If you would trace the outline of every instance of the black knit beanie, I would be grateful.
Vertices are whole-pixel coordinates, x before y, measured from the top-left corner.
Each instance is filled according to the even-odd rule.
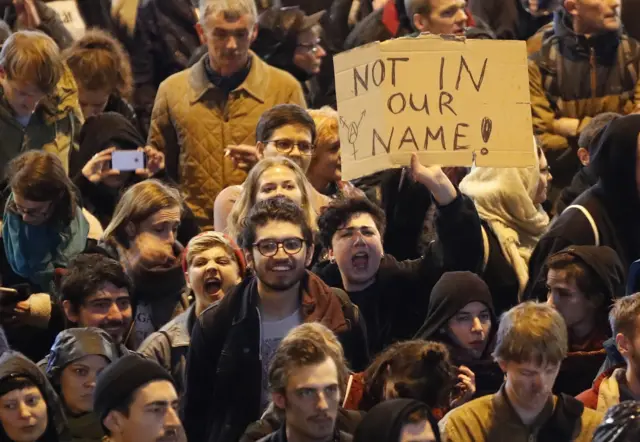
[[[121,358],[107,367],[98,377],[94,395],[94,412],[99,416],[101,424],[111,410],[119,406],[132,394],[139,388],[148,383],[154,381],[165,380],[174,383],[172,376],[160,365],[135,354],[130,354]]]

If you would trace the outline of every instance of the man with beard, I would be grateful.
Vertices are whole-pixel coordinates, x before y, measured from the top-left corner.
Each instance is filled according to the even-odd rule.
[[[625,365],[617,365],[603,372],[594,382],[592,388],[576,397],[588,407],[599,411],[604,412],[614,405],[624,401],[633,400],[640,400],[640,336],[638,332],[640,324],[640,292],[636,294],[624,297],[616,301],[609,315],[610,323],[614,338],[616,347],[624,360]]]
[[[168,78],[160,84],[153,108],[148,144],[165,153],[167,175],[178,183],[186,201],[202,228],[213,225],[213,207],[216,196],[225,187],[242,182],[247,175],[233,166],[231,158],[224,153],[227,147],[242,144],[255,145],[254,129],[262,113],[278,104],[291,103],[306,106],[301,86],[290,74],[268,65],[249,49],[257,34],[257,16],[255,0],[200,0],[200,20],[196,27],[207,46],[207,53],[191,67]]]
[[[71,262],[63,279],[60,290],[62,305],[66,319],[77,327],[95,327],[105,330],[117,345],[123,344],[131,325],[133,312],[130,294],[134,289],[131,281],[118,261],[97,253],[80,254]]]
[[[93,401],[94,409],[110,442],[186,442],[184,431],[178,415],[178,398],[171,375],[156,363],[145,359],[138,355],[130,354],[111,364],[98,376]]]
[[[432,242],[420,259],[399,261],[392,256],[384,253],[382,241],[385,229],[385,219],[383,211],[365,198],[335,200],[325,209],[318,220],[322,245],[329,251],[330,262],[317,265],[314,270],[328,285],[345,289],[351,299],[361,310],[367,324],[368,338],[371,353],[376,354],[395,341],[412,338],[426,319],[431,289],[446,271],[479,271],[482,265],[483,245],[479,216],[473,203],[468,197],[459,192],[439,167],[423,167],[414,156],[411,168],[414,179],[429,190],[437,207],[436,228],[438,239]]]
[[[578,400],[566,395],[553,395],[552,390],[562,362],[568,352],[568,338],[567,329],[561,315],[550,305],[528,302],[519,305],[506,312],[502,317],[497,334],[496,345],[493,355],[505,374],[505,382],[498,393],[476,399],[455,409],[446,415],[439,424],[443,441],[454,442],[471,441],[477,442],[507,440],[511,442],[538,441],[571,442],[590,442],[595,429],[602,419],[602,414],[586,408]]]
[[[345,293],[327,286],[314,274],[306,270],[313,256],[313,233],[306,216],[299,206],[286,197],[279,196],[259,202],[252,208],[244,222],[239,241],[254,275],[247,276],[219,302],[207,309],[195,322],[191,336],[191,345],[187,361],[186,386],[183,415],[188,438],[195,441],[208,442],[237,441],[249,424],[259,419],[270,399],[267,381],[268,367],[281,340],[291,329],[304,322],[320,322],[336,334],[344,347],[346,357],[354,369],[363,369],[368,360],[365,332],[356,307],[350,303]]]
[[[335,442],[351,442],[351,436],[335,428],[341,394],[341,379],[346,373],[343,361],[336,361],[326,343],[307,337],[284,340],[277,350],[269,369],[269,386],[272,392],[272,400],[278,412],[284,416],[284,424],[277,430],[259,441],[262,442],[285,442],[289,441],[304,442],[330,441]]]

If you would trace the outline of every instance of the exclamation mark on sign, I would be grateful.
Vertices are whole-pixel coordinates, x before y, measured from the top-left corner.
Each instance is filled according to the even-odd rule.
[[[486,117],[481,121],[481,133],[482,139],[485,144],[489,141],[492,131],[492,120]],[[487,155],[489,151],[487,147],[483,147],[479,152],[483,155]]]

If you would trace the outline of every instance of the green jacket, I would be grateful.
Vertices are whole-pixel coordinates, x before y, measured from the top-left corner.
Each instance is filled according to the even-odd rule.
[[[25,151],[35,149],[41,149],[54,154],[60,158],[65,168],[68,169],[68,157],[70,148],[77,148],[76,140],[84,120],[78,101],[77,87],[71,71],[66,69],[64,74],[53,93],[48,96],[39,104],[26,127],[22,126],[16,119],[12,110],[4,98],[4,90],[0,85],[0,130],[2,146],[0,150],[0,164],[4,165]]]

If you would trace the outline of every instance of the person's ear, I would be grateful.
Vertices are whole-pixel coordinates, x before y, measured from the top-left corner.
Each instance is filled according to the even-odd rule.
[[[589,152],[586,148],[580,147],[577,152],[578,157],[580,161],[583,166],[588,166],[590,161],[590,156]]]
[[[413,20],[412,20],[414,28],[419,32],[428,32],[428,27],[423,16],[421,14],[415,13],[413,16]]]
[[[254,24],[254,25],[250,35],[250,45],[255,41],[258,36],[259,28],[259,27],[258,23]]]
[[[258,141],[256,144],[257,153],[258,155],[258,159],[263,159],[264,157],[264,151],[266,147],[266,144],[261,141]]]
[[[251,249],[243,249],[243,253],[244,253],[247,266],[247,268],[255,268],[255,264],[253,258],[253,254]]]
[[[628,358],[630,353],[631,344],[627,338],[622,333],[618,333],[615,337],[616,346],[621,355],[625,358]]]
[[[504,361],[498,360],[497,362],[500,368],[505,375],[506,375],[507,371],[507,363]]]
[[[184,272],[186,284],[187,288],[192,289],[190,281],[189,272],[187,271],[185,272]]]
[[[314,255],[315,246],[313,243],[307,247],[307,249],[305,261],[305,267],[309,267],[311,265]]]
[[[564,6],[567,11],[570,15],[574,16],[578,15],[577,6],[578,0],[564,0]]]
[[[200,44],[202,45],[206,44],[207,40],[206,34],[204,29],[199,21],[198,21],[195,26],[196,31],[199,38]]]
[[[125,419],[124,415],[120,412],[115,410],[111,410],[106,416],[103,421],[104,426],[113,434],[119,434],[123,432],[124,428]]]
[[[280,409],[283,410],[287,409],[286,408],[286,398],[284,394],[273,392],[272,395],[272,400],[275,406]]]
[[[332,248],[329,248],[327,251],[327,256],[330,262],[333,263],[335,262],[335,256],[334,252]]]
[[[64,300],[62,303],[62,308],[63,306],[64,313],[68,321],[72,322],[77,324],[79,321],[79,315],[74,309],[72,305],[69,300]]]

